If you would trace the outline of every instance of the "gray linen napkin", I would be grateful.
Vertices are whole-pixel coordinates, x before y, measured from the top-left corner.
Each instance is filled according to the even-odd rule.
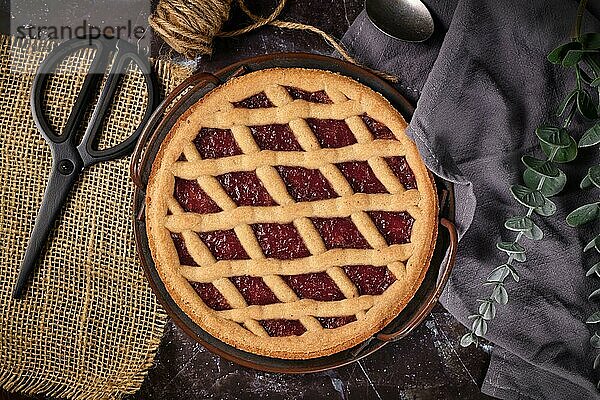
[[[505,260],[494,247],[497,240],[513,238],[502,228],[504,218],[524,212],[508,192],[509,185],[519,182],[523,168],[518,161],[522,155],[539,153],[534,130],[540,123],[552,121],[557,104],[574,84],[572,73],[546,62],[546,55],[552,48],[568,39],[576,12],[577,2],[561,0],[503,1],[458,0],[425,0],[435,19],[436,33],[429,41],[419,44],[401,42],[385,36],[372,25],[364,13],[358,17],[344,37],[343,42],[362,64],[400,76],[402,82],[397,88],[410,99],[419,100],[409,130],[433,172],[457,183],[457,220],[462,236],[458,259],[442,300],[446,308],[465,325],[469,325],[467,318],[477,307],[476,299],[489,296],[489,288],[481,286],[490,271]],[[522,282],[508,285],[510,303],[499,308],[497,318],[490,324],[488,338],[496,344],[482,391],[493,396],[506,399],[600,399],[593,383],[592,354],[588,341],[590,332],[583,320],[594,311],[585,298],[593,289],[593,281],[583,275],[592,260],[582,255],[582,247],[594,234],[588,229],[571,229],[563,221],[569,211],[598,195],[589,191],[585,200],[577,189],[578,183],[598,154],[591,150],[582,152],[576,164],[565,167],[570,182],[563,195],[554,199],[560,211],[552,218],[535,218],[547,237],[541,242],[526,242],[528,261],[519,266]],[[600,29],[598,9],[600,0],[589,1],[593,12],[587,14],[583,32]]]

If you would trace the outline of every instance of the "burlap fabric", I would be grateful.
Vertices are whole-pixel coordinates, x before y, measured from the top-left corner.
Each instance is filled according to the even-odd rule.
[[[23,300],[12,300],[11,291],[17,277],[19,265],[43,194],[51,162],[49,148],[34,126],[29,105],[30,89],[35,70],[54,43],[38,41],[21,41],[3,35],[0,40],[0,386],[9,391],[82,399],[120,398],[125,394],[135,392],[141,385],[147,370],[152,364],[167,317],[157,302],[144,276],[136,255],[131,222],[131,199],[133,186],[129,178],[128,158],[95,165],[84,172],[72,193],[48,244],[39,269]],[[61,79],[52,79],[47,100],[48,115],[52,125],[59,127],[65,122],[83,77],[77,67],[90,62],[89,52],[82,52],[61,66]],[[130,74],[121,87],[112,115],[104,125],[104,146],[113,143],[130,133],[132,123],[139,119],[144,103],[138,96],[142,81],[140,75]],[[159,61],[155,66],[164,92],[170,90],[188,72]]]

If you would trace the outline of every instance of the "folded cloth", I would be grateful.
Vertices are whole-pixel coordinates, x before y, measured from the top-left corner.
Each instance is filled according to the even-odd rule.
[[[401,80],[398,89],[410,99],[418,101],[409,129],[429,167],[434,173],[454,182],[457,196],[457,222],[462,235],[457,262],[441,302],[458,319],[469,327],[468,315],[476,311],[477,299],[489,296],[489,288],[482,285],[493,268],[506,260],[495,248],[496,241],[514,238],[502,228],[505,217],[523,214],[524,208],[511,198],[509,186],[520,181],[523,168],[519,160],[523,154],[541,155],[534,131],[543,122],[557,122],[554,113],[559,102],[574,86],[573,72],[549,63],[545,57],[552,48],[569,40],[578,2],[559,0],[481,2],[477,0],[424,0],[435,18],[436,34],[425,43],[406,43],[387,37],[375,28],[364,13],[359,16],[342,39],[345,45],[364,65],[397,75]],[[488,339],[496,343],[482,392],[504,399],[600,399],[593,383],[592,365],[594,353],[589,344],[590,330],[583,321],[594,311],[587,299],[594,282],[585,276],[585,268],[592,260],[583,257],[582,248],[594,233],[587,229],[572,229],[565,224],[565,216],[578,205],[598,196],[593,190],[582,194],[576,186],[592,162],[591,152],[584,151],[575,164],[564,167],[570,181],[563,195],[554,198],[560,211],[553,217],[534,218],[546,235],[542,242],[526,242],[528,262],[517,265],[522,281],[506,285],[510,298],[508,305],[499,307],[497,316],[489,325]],[[584,31],[599,31],[598,5],[585,15]]]

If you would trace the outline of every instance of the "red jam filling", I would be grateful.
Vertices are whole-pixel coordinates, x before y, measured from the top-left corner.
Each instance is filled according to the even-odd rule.
[[[365,114],[362,114],[361,118],[375,139],[396,139],[393,133],[387,126],[380,122],[372,118]]]
[[[368,213],[378,229],[385,239],[388,245],[408,243],[410,239],[414,218],[406,212],[394,212],[372,211]]]
[[[348,275],[349,279],[357,286],[360,295],[380,295],[396,280],[392,273],[385,267],[362,265],[356,266],[347,266],[343,267],[344,272]]]
[[[342,248],[367,249],[371,247],[355,225],[349,217],[337,217],[335,218],[311,218],[311,220],[319,232],[324,242],[327,249]]]
[[[310,253],[301,237],[292,223],[285,224],[269,223],[259,223],[251,225],[259,244],[264,253],[265,257],[285,260],[297,258],[308,257]]]
[[[202,232],[197,234],[200,238],[209,249],[217,261],[220,260],[235,260],[250,259],[242,246],[237,236],[233,230],[218,230],[220,231]]]
[[[293,100],[303,99],[309,102],[325,104],[331,104],[333,103],[324,90],[321,90],[313,92],[306,91],[295,87],[286,86],[285,88]]]
[[[238,206],[273,206],[277,204],[269,194],[262,183],[258,178],[255,172],[241,171],[228,173],[218,176],[217,179],[227,193]]]
[[[201,188],[196,180],[187,180],[175,177],[175,181],[174,196],[177,201],[186,212],[192,212],[205,214],[208,213],[214,213],[222,211],[222,210]]]
[[[306,121],[320,143],[321,147],[326,148],[336,148],[343,147],[354,144],[357,142],[354,135],[344,120],[328,119],[321,119],[307,118]]]
[[[306,332],[306,328],[302,324],[300,321],[296,320],[274,319],[269,320],[261,320],[260,323],[267,332],[271,337],[286,336],[299,336]]]
[[[317,317],[318,322],[319,321],[323,328],[328,329],[334,329],[355,321],[356,321],[356,316],[344,316],[342,317]]]
[[[256,109],[259,108],[269,108],[274,106],[265,93],[264,91],[259,93],[237,102],[233,102],[232,105],[236,108]]]
[[[207,283],[191,282],[190,284],[198,294],[205,304],[209,307],[217,311],[226,310],[231,309],[231,307],[225,298],[212,283]]]
[[[246,276],[238,276],[230,278],[231,282],[235,285],[249,305],[266,305],[280,302],[275,295],[262,279],[263,278],[244,275]]]
[[[332,279],[324,272],[319,273],[312,273],[288,276],[283,276],[284,280],[301,299],[311,299],[319,301],[334,301],[343,300],[345,297]]]
[[[178,233],[171,233],[171,237],[175,246],[178,255],[179,261],[181,265],[192,266],[199,266],[194,260],[190,254],[188,250],[182,235]]]
[[[268,125],[250,126],[250,130],[256,142],[261,150],[284,151],[303,151],[295,136],[288,124],[272,124]]]
[[[308,169],[301,167],[277,166],[276,169],[279,173],[285,183],[290,194],[297,202],[313,201],[334,198],[338,196],[327,179],[323,176],[319,170],[315,169]]]
[[[337,166],[348,181],[354,192],[361,193],[388,193],[386,189],[376,176],[367,161],[359,161],[357,162],[348,162],[337,164]]]
[[[396,156],[392,157],[384,158],[393,172],[398,178],[404,187],[408,190],[417,188],[416,180],[413,172],[407,162],[405,156]]]
[[[202,128],[199,134],[194,138],[193,142],[199,153],[203,159],[213,159],[243,154],[237,143],[230,129]]]

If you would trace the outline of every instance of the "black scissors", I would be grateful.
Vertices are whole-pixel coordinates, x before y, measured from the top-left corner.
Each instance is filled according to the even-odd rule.
[[[84,169],[95,163],[116,159],[131,153],[144,126],[158,102],[158,94],[148,60],[140,54],[135,46],[123,40],[115,38],[103,37],[99,38],[76,38],[66,41],[50,52],[36,73],[33,83],[31,95],[31,105],[33,118],[38,129],[50,146],[53,162],[47,186],[21,266],[18,280],[14,288],[13,297],[20,299],[29,278],[34,271],[50,232],[69,192]],[[126,140],[108,149],[97,149],[98,141],[105,117],[109,114],[111,104],[121,81],[128,68],[135,64],[144,76],[147,95],[147,104],[141,123]],[[93,59],[71,112],[61,133],[57,134],[51,127],[45,117],[43,107],[43,100],[49,77],[54,73],[61,62],[71,55],[86,48],[95,50]],[[80,135],[79,130],[87,111],[95,99],[100,85],[110,65],[109,71],[84,133]]]

